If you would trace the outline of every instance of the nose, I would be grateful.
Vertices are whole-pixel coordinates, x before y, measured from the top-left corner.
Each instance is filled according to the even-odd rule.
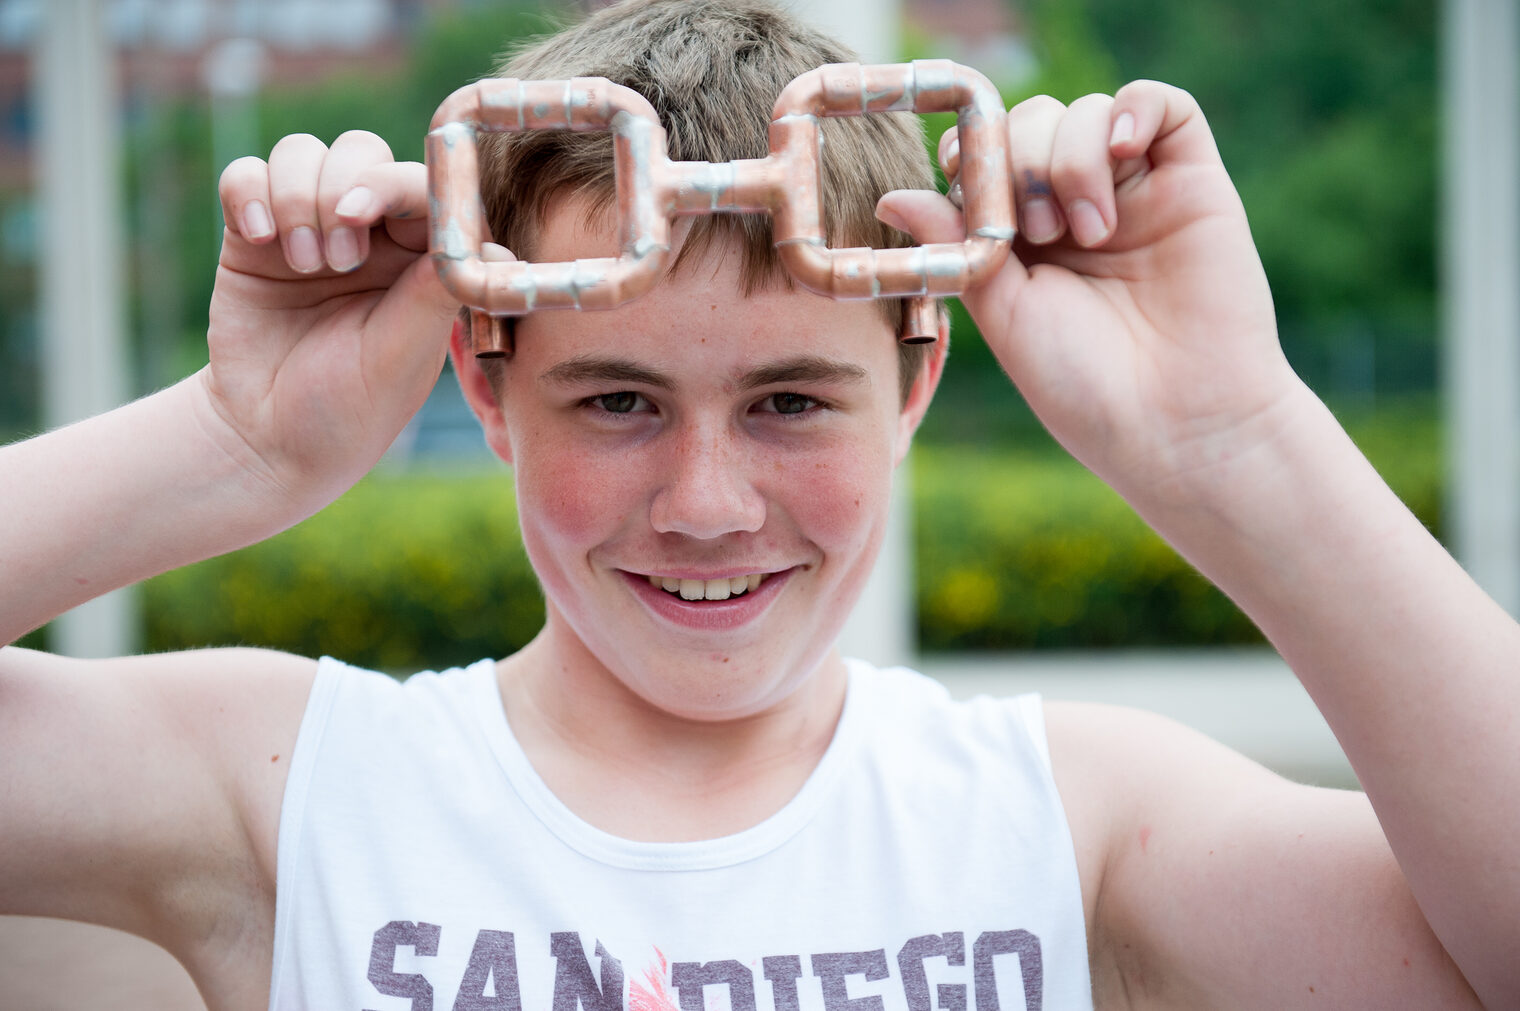
[[[695,428],[669,433],[673,440],[666,446],[668,467],[650,505],[650,521],[656,532],[678,534],[709,540],[733,533],[758,531],[765,523],[766,501],[752,479],[753,455],[737,433]]]

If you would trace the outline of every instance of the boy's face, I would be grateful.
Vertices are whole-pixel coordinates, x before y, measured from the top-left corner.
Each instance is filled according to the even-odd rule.
[[[940,361],[929,362],[904,407],[899,394],[895,336],[872,303],[837,302],[799,290],[739,294],[739,254],[727,250],[663,279],[656,289],[616,311],[536,313],[517,322],[515,355],[504,369],[499,410],[481,411],[492,447],[513,464],[524,543],[547,597],[547,634],[556,640],[562,661],[611,676],[645,702],[671,714],[709,721],[763,712],[791,695],[822,662],[867,579],[885,528],[891,477],[932,392]],[[550,213],[537,259],[556,262],[617,253],[614,236],[585,225],[574,206]]]

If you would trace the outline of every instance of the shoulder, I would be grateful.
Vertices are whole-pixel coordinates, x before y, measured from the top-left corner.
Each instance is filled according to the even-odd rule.
[[[1046,708],[1054,771],[1077,851],[1088,925],[1095,994],[1101,1003],[1135,1007],[1224,1006],[1243,1008],[1295,1006],[1317,994],[1383,1007],[1468,1007],[1471,994],[1426,924],[1366,797],[1358,792],[1311,787],[1286,780],[1198,732],[1156,714],[1118,707],[1052,702]]]
[[[3,717],[13,745],[22,749],[43,736],[62,733],[78,744],[80,762],[95,762],[101,772],[141,770],[164,775],[166,785],[217,793],[248,808],[243,813],[255,816],[283,786],[283,775],[319,662],[276,651],[244,648],[212,649],[97,660],[74,659],[10,647],[0,652],[0,682],[7,700]],[[100,778],[101,789],[109,789],[110,775]]]
[[[207,938],[242,929],[225,912],[271,898],[280,801],[290,757],[317,664],[302,658],[263,650],[212,650],[86,661],[7,647],[0,654],[0,761],[8,770],[7,790],[0,794],[0,905],[7,911],[59,916],[112,925],[154,939],[182,956],[215,944]]]

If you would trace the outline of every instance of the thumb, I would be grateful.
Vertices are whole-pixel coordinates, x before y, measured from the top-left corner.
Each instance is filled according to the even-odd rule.
[[[908,233],[919,243],[960,243],[966,240],[964,215],[945,195],[929,190],[895,190],[881,196],[876,208],[876,216],[885,223]],[[987,324],[1000,312],[1004,315],[1029,275],[1017,256],[1010,254],[1000,270],[980,286],[961,293],[961,299],[987,335]]]
[[[424,254],[417,258],[395,283],[377,308],[372,322],[378,326],[387,356],[380,363],[385,367],[404,370],[421,369],[437,372],[447,354],[449,337],[461,306],[460,301],[444,286],[431,256]],[[482,244],[481,258],[488,262],[516,261],[516,257],[505,247],[489,241]]]
[[[928,190],[896,190],[883,195],[878,202],[875,213],[879,220],[910,235],[919,243],[961,242],[966,237],[963,213],[943,194]]]
[[[423,253],[392,284],[366,320],[367,342],[372,350],[368,360],[380,374],[437,373],[446,359],[449,336],[461,302],[443,286],[431,257]]]

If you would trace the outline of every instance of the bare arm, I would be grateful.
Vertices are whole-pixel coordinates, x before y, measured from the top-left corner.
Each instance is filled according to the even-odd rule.
[[[1195,102],[1182,91],[1141,81],[1114,96],[1087,96],[1067,108],[1049,99],[1026,102],[1009,114],[1018,204],[1044,196],[1057,204],[1061,231],[1018,246],[1019,259],[965,300],[998,357],[1052,433],[1245,609],[1290,662],[1325,714],[1353,763],[1417,906],[1474,989],[1490,1007],[1520,1006],[1520,866],[1513,840],[1520,837],[1520,768],[1511,738],[1520,721],[1520,630],[1480,592],[1385,487],[1326,410],[1293,373],[1279,349],[1271,299],[1241,206]],[[889,197],[882,205],[927,242],[955,237],[962,224],[950,205],[933,194]],[[1302,920],[1265,918],[1259,929],[1291,938],[1304,930]],[[1230,914],[1203,904],[1200,923]],[[1249,877],[1262,869],[1245,860],[1236,871]],[[1339,922],[1329,909],[1312,914],[1322,922]]]
[[[1274,1009],[1318,1005],[1395,1009],[1476,1008],[1478,1000],[1421,913],[1364,794],[1292,784],[1195,732],[1152,714],[1111,707],[1054,703],[1046,705],[1054,767],[1075,835],[1089,853],[1084,881],[1094,900],[1088,910],[1095,998],[1100,1008],[1189,1008]]]
[[[1149,515],[1194,562],[1249,613],[1298,674],[1342,743],[1423,914],[1489,1007],[1520,1005],[1520,865],[1514,840],[1520,837],[1520,768],[1513,736],[1520,723],[1520,627],[1482,592],[1385,486],[1323,407],[1315,400],[1294,410],[1254,459],[1223,462],[1210,477],[1221,485],[1206,509],[1155,508]]]
[[[368,471],[427,395],[441,370],[455,309],[425,255],[426,198],[422,165],[394,163],[378,137],[348,133],[329,148],[309,136],[285,138],[265,161],[240,159],[223,174],[221,193],[227,223],[208,328],[210,365],[182,383],[105,415],[0,451],[0,633],[7,642],[74,605],[112,588],[267,537],[320,509]],[[284,775],[316,664],[309,660],[247,649],[81,662],[11,647],[0,649],[0,911],[65,916],[122,927],[163,943],[196,970],[218,972],[217,993],[236,994],[246,983],[250,1007],[264,1001],[258,972],[228,981],[235,955],[272,937],[274,846]]]
[[[219,650],[84,662],[12,647],[0,649],[0,912],[55,916],[101,923],[148,937],[186,959],[205,947],[231,940],[219,934],[256,925],[272,907],[276,832],[286,770],[315,666],[310,660],[258,650]]]
[[[231,550],[273,533],[291,522],[289,510],[273,511],[266,502],[277,490],[237,460],[235,447],[228,446],[200,378],[196,377],[107,414],[0,450],[0,481],[7,489],[0,532],[0,641],[8,642],[69,609],[100,594],[172,568]]]
[[[210,366],[180,384],[107,414],[0,451],[0,487],[6,488],[0,525],[0,641],[9,642],[64,610],[118,586],[258,540],[303,519],[332,500],[368,470],[425,398],[441,368],[456,305],[441,288],[426,256],[423,166],[393,163],[378,137],[348,133],[330,150],[311,137],[285,138],[268,161],[241,158],[224,173],[221,190],[227,221],[208,333]],[[362,262],[343,272],[303,260],[298,234],[329,234],[338,228],[355,236]],[[339,217],[336,204],[353,190],[361,196]]]

